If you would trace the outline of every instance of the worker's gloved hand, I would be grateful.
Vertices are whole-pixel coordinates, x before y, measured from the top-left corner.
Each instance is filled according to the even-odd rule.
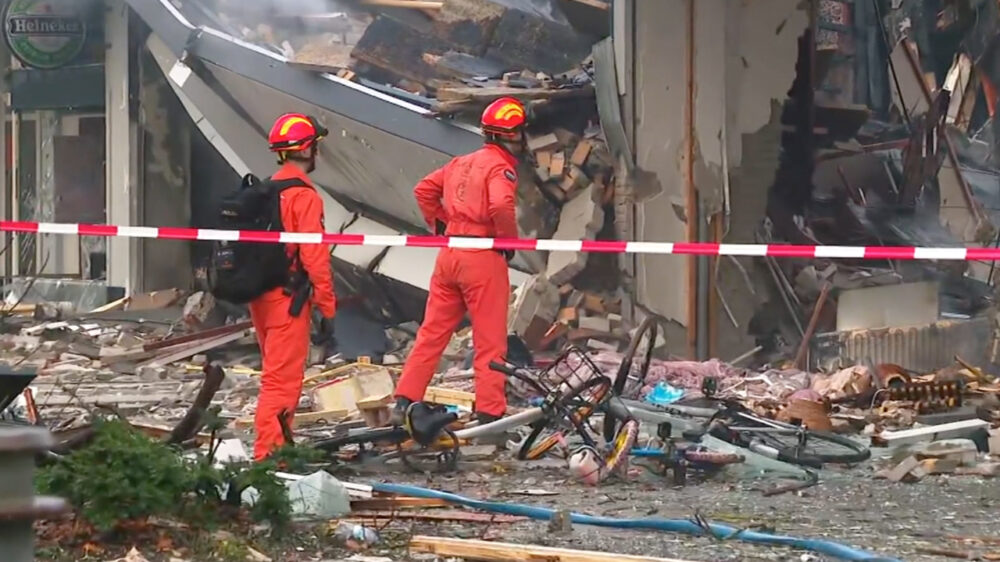
[[[319,345],[335,341],[335,334],[334,317],[324,318],[319,319],[316,332],[313,337],[313,345]]]
[[[515,251],[513,250],[500,250],[500,252],[508,263],[513,259],[515,255]]]
[[[441,236],[445,235],[447,228],[447,224],[440,220],[435,220],[435,234]]]

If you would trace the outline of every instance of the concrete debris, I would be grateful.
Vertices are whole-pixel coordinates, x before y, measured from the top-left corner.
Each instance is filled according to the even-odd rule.
[[[555,320],[558,312],[560,299],[557,286],[552,283],[545,276],[534,276],[515,290],[514,300],[508,315],[508,332],[519,336],[533,349],[537,348],[551,325]]]
[[[215,306],[215,300],[211,293],[204,291],[199,291],[188,297],[183,310],[183,319],[186,324],[193,328],[198,328],[203,327]]]

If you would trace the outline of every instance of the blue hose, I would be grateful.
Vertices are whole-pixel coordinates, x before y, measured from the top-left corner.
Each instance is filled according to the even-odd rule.
[[[709,528],[716,538],[738,539],[751,543],[786,546],[810,551],[844,560],[866,562],[902,562],[896,559],[883,557],[831,541],[799,538],[739,529],[727,525],[711,523]],[[545,520],[551,519],[556,510],[529,505],[477,500],[450,493],[415,486],[384,483],[377,483],[372,486],[374,491],[416,497],[441,500],[484,511]],[[694,535],[705,535],[707,530],[691,521],[679,519],[672,520],[651,518],[637,519],[622,519],[592,516],[578,513],[571,513],[571,521],[578,524],[621,529],[650,530],[672,532]]]

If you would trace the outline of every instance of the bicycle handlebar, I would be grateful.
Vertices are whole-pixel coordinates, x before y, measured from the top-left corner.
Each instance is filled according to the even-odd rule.
[[[495,361],[490,361],[489,365],[490,369],[503,373],[510,376],[517,377],[518,375],[516,371],[506,364]]]

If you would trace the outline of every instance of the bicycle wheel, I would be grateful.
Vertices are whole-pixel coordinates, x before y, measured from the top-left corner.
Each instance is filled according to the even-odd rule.
[[[817,468],[826,463],[847,464],[862,462],[870,458],[871,452],[868,447],[847,437],[831,433],[799,429],[792,425],[787,428],[767,427],[738,427],[712,431],[712,435],[731,443],[790,463]]]
[[[636,356],[643,341],[647,342],[639,367],[639,373],[637,381],[628,386],[630,394],[644,385],[652,360],[652,356],[659,330],[659,325],[655,317],[649,317],[640,324],[625,353],[616,375],[613,388],[614,396],[624,397],[625,392]],[[616,436],[619,419],[614,415],[606,414],[604,422],[603,433],[605,441],[611,442]]]
[[[627,420],[622,426],[613,442],[613,446],[605,460],[605,471],[608,474],[618,471],[624,472],[627,468],[627,461],[630,453],[638,438],[639,428],[639,423],[634,420]]]
[[[545,456],[558,446],[565,445],[564,433],[558,429],[554,429],[548,424],[543,423],[538,425],[533,425],[531,431],[519,450],[517,456],[518,460],[537,460]]]
[[[567,425],[587,442],[592,444],[585,422],[611,393],[611,382],[605,377],[598,377],[588,381],[559,398],[555,402],[545,406],[549,412],[548,416],[532,425],[532,431],[522,444],[517,456],[521,460],[534,460],[543,456],[562,441]]]
[[[443,428],[443,434],[437,442],[428,447],[412,448],[406,447],[414,444],[399,444],[396,449],[401,462],[411,471],[423,474],[450,472],[456,468],[460,452],[460,440],[450,428]]]

